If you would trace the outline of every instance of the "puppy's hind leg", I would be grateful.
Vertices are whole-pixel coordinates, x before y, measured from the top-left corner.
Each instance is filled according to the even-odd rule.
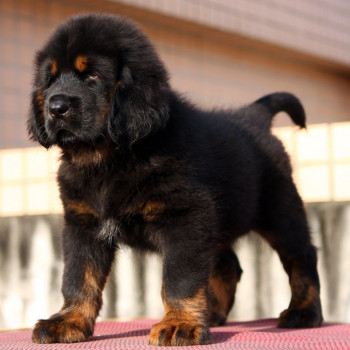
[[[233,306],[236,290],[236,286],[240,279],[242,272],[237,256],[230,248],[228,248],[220,253],[218,256],[213,269],[211,272],[209,280],[209,326],[217,326],[225,324],[229,312]]]
[[[308,328],[320,326],[323,320],[320,299],[320,287],[317,269],[317,259],[316,250],[311,241],[305,213],[302,202],[291,180],[283,183],[274,182],[274,192],[268,192],[268,196],[264,198],[258,226],[256,229],[270,244],[278,253],[283,266],[289,277],[289,282],[292,294],[289,307],[281,313],[278,322],[278,327],[283,328]]]

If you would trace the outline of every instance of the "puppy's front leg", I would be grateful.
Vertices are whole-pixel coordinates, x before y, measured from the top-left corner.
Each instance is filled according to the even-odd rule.
[[[64,304],[60,312],[55,314],[46,320],[41,320],[37,323],[33,332],[32,338],[35,343],[68,343],[84,341],[88,339],[93,333],[95,321],[102,304],[102,291],[113,260],[115,250],[113,246],[100,241],[93,234],[92,230],[86,226],[68,225],[64,228],[63,237],[63,245],[65,265],[62,290],[64,298]]]
[[[181,250],[176,254],[173,253],[165,256],[163,279],[162,297],[165,309],[165,314],[161,322],[154,325],[151,330],[149,344],[154,345],[165,346],[178,345],[176,346],[206,344],[210,344],[210,332],[208,326],[208,299],[207,282],[209,275],[209,268],[210,264],[205,254],[191,252],[190,246],[189,249]]]

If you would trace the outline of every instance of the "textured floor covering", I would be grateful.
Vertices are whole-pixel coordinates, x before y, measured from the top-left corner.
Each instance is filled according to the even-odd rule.
[[[212,344],[204,346],[178,347],[167,347],[166,349],[230,349],[247,349],[251,350],[262,349],[279,349],[283,350],[292,349],[304,350],[311,349],[350,349],[350,324],[333,324],[327,323],[320,328],[312,329],[290,330],[276,328],[276,320],[267,319],[248,322],[230,322],[222,327],[211,328],[212,336]],[[156,321],[147,319],[128,322],[101,322],[96,325],[94,335],[89,342],[72,344],[60,344],[40,345],[31,343],[31,331],[20,331],[0,333],[0,350],[6,350],[24,349],[28,350],[59,349],[91,349],[97,350],[108,349],[157,349],[161,348],[148,345],[148,335],[151,327]]]

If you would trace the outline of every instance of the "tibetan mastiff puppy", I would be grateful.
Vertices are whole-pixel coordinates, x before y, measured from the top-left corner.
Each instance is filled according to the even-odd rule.
[[[47,320],[39,320],[33,332],[33,342],[44,343],[86,341],[93,333],[95,322],[102,304],[102,292],[118,246],[126,244],[139,250],[160,253],[163,258],[163,284],[161,294],[165,309],[164,318],[151,328],[149,342],[154,346],[206,344],[210,342],[209,326],[223,325],[233,304],[236,287],[242,271],[232,247],[234,240],[252,230],[258,232],[277,252],[289,278],[292,295],[290,305],[279,317],[278,326],[283,328],[318,327],[322,322],[315,248],[311,242],[303,204],[292,180],[290,163],[281,143],[270,132],[272,118],[278,111],[286,111],[297,125],[305,127],[305,115],[299,100],[289,93],[276,93],[265,96],[251,104],[234,111],[204,111],[192,105],[171,88],[166,70],[148,39],[134,24],[120,17],[109,15],[83,15],[72,18],[60,25],[37,55],[35,62],[36,72],[27,129],[31,138],[47,148],[57,144],[61,151],[61,161],[58,173],[58,180],[64,211],[63,247],[65,264],[62,290],[64,298],[62,309]]]

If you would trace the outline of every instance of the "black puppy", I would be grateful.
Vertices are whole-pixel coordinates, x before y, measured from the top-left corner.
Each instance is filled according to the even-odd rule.
[[[33,340],[39,343],[86,341],[93,333],[94,325],[102,303],[102,293],[117,247],[126,244],[137,249],[160,253],[164,258],[162,296],[166,313],[161,322],[153,326],[150,335],[150,345],[177,345],[208,344],[210,340],[209,326],[223,324],[233,303],[236,286],[241,274],[241,268],[231,246],[236,239],[253,229],[261,234],[278,253],[289,278],[292,294],[289,308],[282,313],[278,322],[279,327],[318,327],[322,322],[315,248],[311,243],[303,205],[292,180],[290,163],[281,143],[270,132],[271,120],[278,111],[286,111],[297,125],[305,127],[305,113],[297,98],[287,93],[278,93],[265,96],[252,104],[232,112],[205,112],[193,106],[174,92],[169,85],[166,70],[148,40],[135,25],[121,18],[108,15],[86,15],[75,17],[60,25],[36,57],[36,74],[28,125],[30,137],[47,148],[57,144],[62,152],[58,179],[64,210],[63,248],[65,265],[62,291],[65,299],[62,310],[47,320],[40,320],[34,329]]]

